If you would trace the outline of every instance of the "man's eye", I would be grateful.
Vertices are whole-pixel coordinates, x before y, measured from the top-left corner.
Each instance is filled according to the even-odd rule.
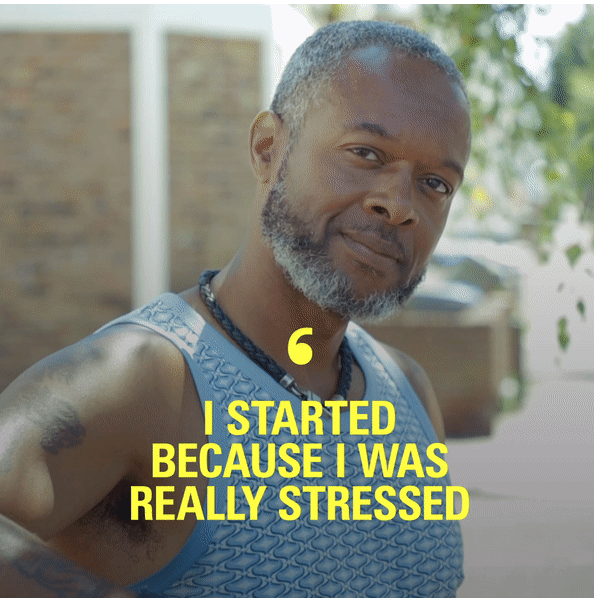
[[[427,184],[434,190],[440,193],[448,194],[450,191],[448,187],[442,180],[434,177],[428,177],[430,178],[425,179]]]
[[[371,161],[379,161],[379,158],[376,152],[368,148],[362,147],[358,147],[360,148],[355,148],[351,150],[358,156],[366,160]]]

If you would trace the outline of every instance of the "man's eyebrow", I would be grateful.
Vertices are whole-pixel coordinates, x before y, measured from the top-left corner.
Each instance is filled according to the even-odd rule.
[[[348,127],[349,131],[366,131],[381,137],[392,141],[396,141],[396,137],[387,131],[387,129],[380,124],[367,122],[358,122]],[[442,165],[455,171],[459,176],[462,181],[464,177],[464,171],[460,164],[454,160],[446,159],[442,164]]]
[[[464,171],[460,164],[457,162],[453,160],[446,159],[443,163],[443,166],[449,168],[453,170],[458,174],[460,178],[461,183],[464,178]]]
[[[390,140],[395,140],[396,138],[392,135],[381,125],[375,123],[363,122],[358,122],[348,127],[349,130],[354,132],[363,130]]]

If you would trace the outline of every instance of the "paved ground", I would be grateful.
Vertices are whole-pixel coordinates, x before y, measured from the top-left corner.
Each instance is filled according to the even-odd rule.
[[[555,379],[535,384],[530,388],[521,411],[504,417],[497,423],[495,433],[489,439],[448,441],[450,470],[453,484],[466,486],[470,493],[470,513],[462,523],[465,546],[465,565],[466,579],[457,598],[594,598],[594,380]]]

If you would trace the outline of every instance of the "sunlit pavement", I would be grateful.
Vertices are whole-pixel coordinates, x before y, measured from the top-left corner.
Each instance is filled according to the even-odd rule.
[[[448,440],[450,472],[453,484],[465,486],[470,491],[470,513],[462,523],[465,548],[465,580],[457,598],[592,598],[594,594],[594,380],[558,378],[531,385],[521,411],[503,416],[496,424],[494,434],[488,439]]]

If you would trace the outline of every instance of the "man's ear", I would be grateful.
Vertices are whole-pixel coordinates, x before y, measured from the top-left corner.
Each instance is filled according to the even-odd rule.
[[[270,111],[264,111],[257,116],[252,124],[250,135],[250,155],[252,168],[257,179],[263,184],[269,181],[272,175],[280,166],[279,159],[284,155],[284,151],[286,144],[286,134],[282,121],[278,115]]]

